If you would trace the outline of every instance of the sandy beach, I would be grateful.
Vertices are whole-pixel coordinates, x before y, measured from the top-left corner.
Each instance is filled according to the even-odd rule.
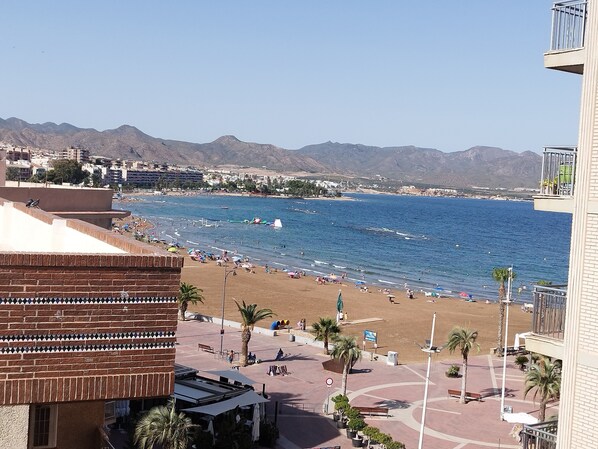
[[[282,271],[267,273],[263,267],[256,266],[251,272],[239,267],[234,275],[228,275],[226,286],[225,319],[239,321],[239,314],[234,300],[255,303],[261,308],[271,308],[275,313],[278,320],[288,319],[293,327],[298,328],[299,319],[305,318],[308,326],[320,317],[335,317],[336,303],[340,288],[348,320],[342,324],[342,333],[356,336],[361,344],[365,329],[377,332],[379,353],[385,354],[389,351],[398,351],[400,363],[423,361],[425,357],[417,344],[422,344],[429,339],[433,314],[437,312],[435,339],[436,345],[443,345],[452,326],[459,325],[476,329],[479,333],[480,354],[487,354],[496,344],[498,321],[498,305],[495,301],[487,305],[484,298],[475,298],[477,302],[468,302],[461,298],[431,298],[418,291],[414,291],[414,299],[408,299],[404,289],[390,291],[395,296],[393,305],[389,300],[387,294],[370,285],[368,293],[364,293],[351,282],[318,284],[315,277],[309,276],[294,280]],[[202,289],[205,300],[204,304],[190,306],[189,310],[216,317],[221,317],[222,298],[224,279],[224,268],[212,261],[201,263],[190,259],[183,248],[180,255],[186,259],[182,272],[182,281],[190,283]],[[522,311],[520,305],[515,304],[511,307],[509,321],[509,344],[512,345],[515,333],[530,331],[532,314]],[[132,227],[141,231],[151,229],[151,223],[137,217],[128,217],[126,222],[139,224]],[[443,351],[435,357],[442,359],[452,358],[449,351]],[[269,327],[271,320],[260,323],[261,327]],[[372,343],[368,342],[366,349],[372,350]],[[117,222],[121,227],[125,222]]]
[[[255,274],[242,268],[236,270],[237,274],[228,276],[226,286],[225,319],[238,320],[239,316],[234,300],[257,304],[261,308],[270,308],[277,314],[276,320],[288,319],[295,329],[300,318],[305,318],[308,325],[322,317],[334,317],[339,288],[342,292],[344,307],[348,320],[342,324],[342,333],[357,336],[360,343],[365,329],[377,332],[378,340],[378,352],[398,351],[400,363],[419,361],[425,358],[416,343],[423,344],[430,336],[433,313],[437,313],[435,342],[439,345],[444,343],[451,328],[456,324],[479,330],[480,354],[487,354],[496,344],[498,321],[498,303],[487,304],[482,300],[471,302],[454,298],[438,298],[433,302],[421,292],[415,292],[414,300],[408,299],[405,291],[393,291],[395,304],[390,303],[386,294],[370,287],[370,293],[363,293],[351,283],[318,285],[314,277],[291,278],[283,272],[267,274],[263,267],[255,267]],[[182,271],[182,279],[203,289],[205,302],[189,309],[220,318],[225,269],[214,262],[200,263],[185,257],[185,265]],[[532,314],[523,312],[519,305],[513,305],[509,316],[509,341],[511,345],[515,333],[530,331]],[[438,358],[450,358],[448,351],[443,351]],[[261,327],[268,327],[271,321],[267,320]],[[368,350],[372,350],[372,343],[367,343]]]

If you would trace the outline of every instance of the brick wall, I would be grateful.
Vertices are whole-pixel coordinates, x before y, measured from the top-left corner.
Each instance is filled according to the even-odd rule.
[[[173,388],[174,349],[177,311],[176,296],[178,292],[182,258],[140,251],[138,254],[92,255],[0,253],[0,405],[161,396],[169,395]]]

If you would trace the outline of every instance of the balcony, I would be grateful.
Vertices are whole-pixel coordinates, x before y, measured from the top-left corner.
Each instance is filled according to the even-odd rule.
[[[563,359],[563,342],[565,326],[567,291],[567,286],[542,286],[536,285],[533,292],[534,306],[532,320],[532,334],[526,338],[526,349],[532,352],[545,355],[559,359]]]
[[[549,421],[531,425],[525,425],[521,434],[522,437],[521,444],[522,449],[556,449],[558,421]]]
[[[550,50],[544,56],[545,67],[549,68],[573,73],[582,74],[585,60],[585,50],[584,46],[588,6],[587,0],[568,0],[570,1],[557,2],[553,4],[552,11],[552,26]]]
[[[577,151],[577,147],[545,147],[543,152],[542,169],[542,174],[540,182],[540,194],[534,197],[534,207],[536,210],[571,213],[573,212],[573,202],[575,183]]]

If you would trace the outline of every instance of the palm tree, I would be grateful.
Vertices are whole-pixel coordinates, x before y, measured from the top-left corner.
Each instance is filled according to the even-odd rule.
[[[507,267],[495,267],[492,272],[492,276],[495,281],[499,283],[498,297],[499,307],[499,323],[497,339],[497,353],[502,355],[503,334],[503,330],[505,318],[505,305],[504,301],[506,297],[506,293],[505,282],[508,281],[510,275],[513,281],[516,277],[516,273]]]
[[[447,347],[451,353],[458,349],[462,357],[462,381],[460,403],[466,403],[466,390],[467,374],[468,358],[470,350],[476,346],[479,352],[479,346],[476,342],[478,335],[477,331],[455,326],[450,332],[448,338]]]
[[[538,361],[530,366],[525,378],[524,398],[531,390],[534,390],[534,402],[538,395],[540,396],[539,419],[540,422],[545,421],[546,407],[548,402],[554,399],[558,399],[560,395],[561,371],[561,365],[559,361],[553,362],[548,358],[542,356]]]
[[[330,354],[329,353],[329,340],[334,340],[337,335],[341,332],[341,329],[333,318],[326,318],[320,317],[318,322],[312,323],[312,332],[316,341],[323,341],[326,355]]]
[[[331,358],[339,359],[343,364],[343,370],[341,388],[341,394],[346,396],[347,385],[347,381],[349,370],[362,356],[361,352],[355,338],[351,336],[338,336],[334,341],[334,347],[331,354]]]
[[[242,340],[242,349],[240,359],[241,366],[247,366],[248,344],[251,338],[251,332],[255,324],[260,321],[275,315],[271,309],[257,309],[257,304],[246,304],[244,300],[241,307],[237,301],[235,302],[241,315],[241,324],[242,332],[241,336]]]
[[[193,285],[183,282],[181,282],[180,286],[178,299],[179,309],[179,320],[185,320],[185,313],[187,310],[189,303],[195,305],[199,302],[203,303],[204,299],[202,294],[203,290],[198,288]]]
[[[163,449],[186,449],[190,443],[192,438],[192,429],[197,426],[191,423],[191,419],[183,413],[177,413],[175,409],[174,401],[170,400],[167,405],[157,406],[149,410],[138,422],[135,428],[134,439],[134,443],[138,449],[152,449],[157,446]]]

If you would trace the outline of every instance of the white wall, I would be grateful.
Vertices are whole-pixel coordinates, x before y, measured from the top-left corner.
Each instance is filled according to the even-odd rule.
[[[44,253],[89,253],[122,254],[127,252],[68,227],[65,219],[54,219],[52,224],[48,224],[14,208],[13,203],[9,202],[0,207],[0,251],[12,251]]]

